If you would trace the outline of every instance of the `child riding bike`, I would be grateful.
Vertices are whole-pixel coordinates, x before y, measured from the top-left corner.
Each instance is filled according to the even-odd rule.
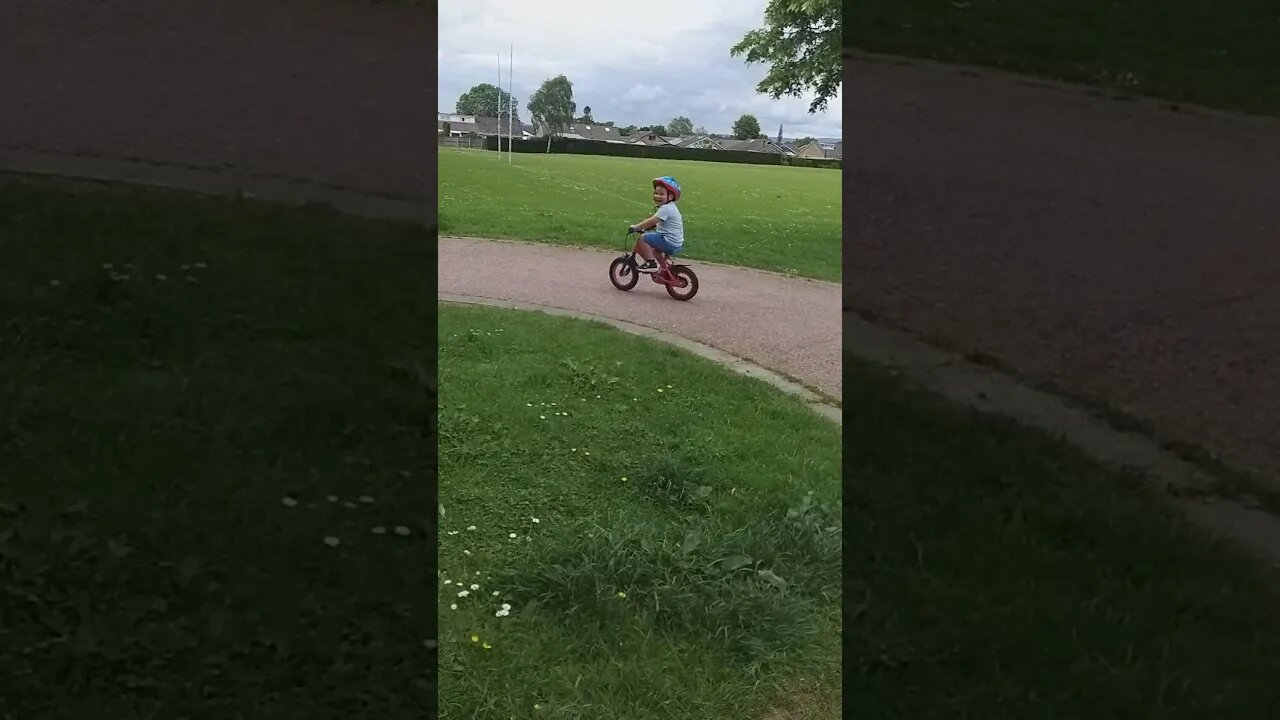
[[[658,277],[671,278],[665,262],[666,258],[682,251],[684,242],[682,217],[676,204],[681,194],[681,187],[671,175],[653,179],[653,200],[656,206],[654,214],[648,218],[629,227],[628,233],[641,233],[633,252],[645,261],[636,263],[636,271],[646,273],[658,272]]]

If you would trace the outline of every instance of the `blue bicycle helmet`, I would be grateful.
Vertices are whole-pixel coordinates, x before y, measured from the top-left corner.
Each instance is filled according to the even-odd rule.
[[[679,200],[681,193],[681,188],[678,182],[672,176],[663,176],[652,180],[655,187],[661,185],[672,195],[672,202]]]

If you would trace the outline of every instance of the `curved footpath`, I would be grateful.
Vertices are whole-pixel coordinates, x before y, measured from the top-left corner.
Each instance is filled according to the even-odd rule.
[[[620,252],[614,251],[442,236],[439,243],[439,292],[443,295],[467,296],[535,304],[624,321],[693,340],[777,372],[821,394],[837,405],[841,396],[841,287],[837,284],[790,277],[750,269],[690,261],[701,281],[698,295],[688,303],[672,300],[661,286],[645,278],[631,292],[618,292],[608,280],[608,265]]]
[[[1110,98],[1095,90],[977,69],[879,57],[853,56],[845,62],[844,94],[859,99],[845,119],[859,138],[857,161],[845,165],[845,276],[848,303],[886,323],[912,330],[945,345],[988,356],[1020,371],[1028,381],[1095,398],[1147,424],[1163,439],[1199,445],[1255,478],[1280,501],[1280,215],[1280,120],[1236,115],[1148,100]]]

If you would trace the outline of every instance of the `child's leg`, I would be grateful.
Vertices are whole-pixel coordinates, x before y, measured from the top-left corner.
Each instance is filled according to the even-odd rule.
[[[653,255],[653,251],[644,239],[643,234],[639,235],[634,249],[634,253],[646,261],[654,259]]]

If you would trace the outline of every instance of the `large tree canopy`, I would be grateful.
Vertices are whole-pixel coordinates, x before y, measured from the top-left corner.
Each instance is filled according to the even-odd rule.
[[[550,148],[551,137],[558,134],[573,121],[576,105],[573,101],[572,83],[562,74],[545,81],[532,97],[528,106],[534,121],[548,137],[548,152]]]
[[[677,116],[668,123],[667,128],[672,136],[686,136],[693,133],[693,126],[692,122],[689,118],[682,116]]]
[[[776,99],[784,95],[797,97],[808,89],[816,95],[809,108],[810,114],[823,110],[840,87],[842,75],[842,13],[840,4],[835,0],[770,0],[765,12],[764,27],[748,32],[730,51],[731,56],[745,55],[746,62],[770,64],[770,70],[757,86],[757,91]]]
[[[500,108],[504,117],[509,109],[508,102],[515,115],[516,124],[520,122],[520,118],[518,110],[518,102],[505,91],[491,84],[483,83],[474,86],[460,96],[455,106],[456,112],[460,114],[496,117]]]
[[[735,137],[740,140],[755,139],[761,136],[761,128],[758,120],[754,115],[748,114],[744,114],[732,125],[732,131]]]

